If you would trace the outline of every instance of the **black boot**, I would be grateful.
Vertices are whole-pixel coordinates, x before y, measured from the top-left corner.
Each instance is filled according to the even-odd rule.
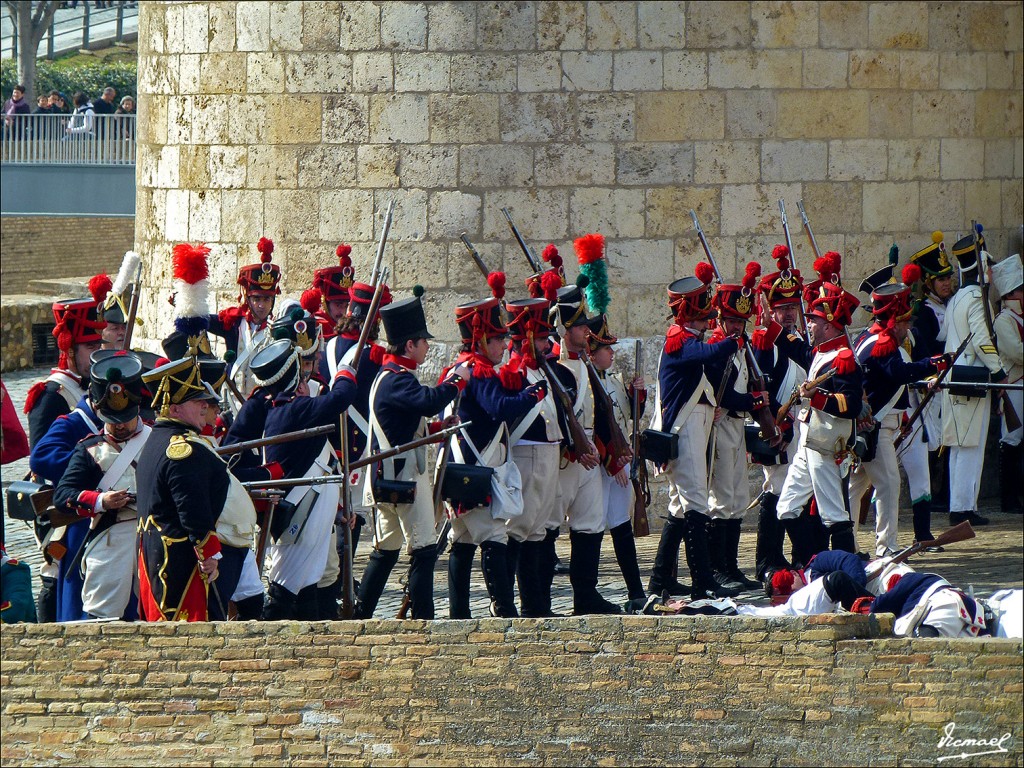
[[[733,578],[728,572],[726,527],[725,520],[711,519],[707,525],[708,539],[708,549],[712,572],[718,584],[741,592],[745,586]]]
[[[56,611],[57,581],[56,577],[40,576],[41,586],[36,601],[37,619],[38,623],[52,623],[56,622]]]
[[[520,615],[527,618],[540,618],[548,615],[543,596],[544,588],[550,596],[550,581],[546,582],[546,588],[541,578],[541,565],[542,551],[548,544],[543,541],[524,541],[519,544],[518,549],[517,578],[519,591]]]
[[[545,538],[539,547],[537,556],[538,564],[537,570],[538,576],[537,586],[538,590],[537,597],[540,616],[547,617],[552,617],[556,616],[552,609],[552,588],[556,567],[559,560],[556,549],[556,542],[560,532],[558,528],[547,529]]]
[[[934,451],[929,451],[928,456],[931,486],[932,508],[940,512],[949,510],[949,488],[948,467],[949,455],[948,451],[939,449]]]
[[[980,515],[974,510],[968,511],[958,511],[949,513],[949,522],[950,526],[954,526],[962,522],[967,521],[971,523],[971,525],[975,527],[988,525],[990,521],[985,517]]]
[[[296,603],[297,595],[291,592],[276,582],[270,582],[263,609],[262,619],[266,621],[291,620],[296,618]]]
[[[815,541],[816,537],[811,527],[812,523],[810,517],[801,516],[794,518],[787,518],[781,522],[791,541],[792,547],[792,567],[801,568],[805,567],[812,557],[819,551]]]
[[[628,601],[625,607],[627,613],[637,613],[644,607],[647,597],[640,573],[635,542],[630,521],[626,521],[610,530],[616,559],[627,587]]]
[[[295,619],[305,621],[315,621],[320,619],[320,610],[318,589],[315,584],[304,588],[297,594],[295,603],[296,609]]]
[[[693,581],[692,596],[696,599],[711,597],[721,598],[737,596],[738,591],[718,583],[714,576],[711,566],[708,539],[708,527],[710,520],[706,515],[693,511],[686,512],[684,539],[686,557]]]
[[[829,532],[832,550],[839,550],[853,553],[857,552],[855,537],[853,530],[854,526],[852,521],[846,521],[827,526]]]
[[[725,531],[725,558],[726,572],[732,581],[737,582],[746,589],[757,589],[761,587],[760,581],[748,579],[738,566],[738,550],[741,534],[741,519],[736,519],[719,521],[719,525],[724,525]]]
[[[685,536],[686,522],[682,519],[670,516],[666,519],[662,532],[647,589],[648,593],[660,596],[666,591],[672,596],[685,596],[690,594],[690,588],[680,583],[673,575],[677,568],[680,546]]]
[[[409,593],[411,601],[411,619],[432,620],[435,616],[433,596],[433,579],[437,551],[434,543],[411,552],[411,562],[409,574]]]
[[[1000,443],[999,461],[1000,487],[1000,511],[1004,513],[1017,514],[1024,513],[1020,498],[1021,476],[1021,447]]]
[[[919,542],[930,541],[934,539],[930,528],[931,512],[931,501],[925,497],[912,505],[914,536],[915,540]]]
[[[826,593],[830,599],[841,604],[848,612],[859,597],[872,597],[871,593],[862,586],[856,583],[852,577],[844,571],[835,571],[826,575],[823,580],[823,585]]]
[[[372,617],[391,572],[399,557],[399,550],[389,550],[383,551],[375,549],[371,553],[359,587],[353,618],[358,619],[368,619]]]
[[[469,543],[457,543],[452,545],[449,556],[448,565],[449,619],[472,619],[470,604],[470,588],[472,569],[476,551],[476,545]]]
[[[586,533],[570,529],[571,552],[569,577],[573,590],[573,615],[600,614],[621,614],[621,609],[601,596],[597,589],[599,561],[603,533]]]
[[[508,576],[507,561],[507,545],[497,542],[489,541],[481,544],[481,568],[488,593],[491,599],[490,611],[492,616],[512,618],[517,617],[518,613],[515,606],[512,583]]]
[[[329,620],[334,621],[340,618],[338,599],[341,592],[341,578],[339,577],[334,583],[326,587],[316,587],[316,600],[318,616],[319,620]]]
[[[258,620],[262,618],[264,603],[264,595],[255,595],[235,602],[236,610],[236,619],[240,621]]]
[[[785,558],[783,548],[785,537],[785,530],[777,516],[778,495],[767,493],[762,494],[760,503],[755,558],[756,577],[763,581],[767,579],[766,574],[777,570],[791,568],[790,564]]]
[[[510,537],[506,546],[506,565],[508,574],[508,578],[514,591],[519,558],[522,542]]]

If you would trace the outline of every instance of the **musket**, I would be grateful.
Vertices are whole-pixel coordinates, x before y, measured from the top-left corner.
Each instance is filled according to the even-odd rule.
[[[122,350],[129,351],[134,328],[135,327],[140,300],[142,264],[140,261],[136,271],[135,281],[133,285],[132,297],[129,309],[129,313],[126,319],[126,327],[124,340],[122,346]]]
[[[652,503],[646,464],[641,455],[640,436],[640,391],[634,387],[632,399],[633,425],[631,439],[633,455],[630,474],[634,495],[633,532],[635,539],[649,535],[650,531],[647,507]],[[641,375],[642,341],[637,338],[635,346],[634,380]]]
[[[374,285],[374,292],[370,303],[353,352],[351,367],[354,375],[358,370],[362,352],[368,341],[369,335],[376,321],[377,314],[382,298],[388,275],[388,270],[385,266],[377,274],[377,281]]]
[[[380,279],[384,252],[386,243],[392,223],[395,204],[393,198],[388,205],[380,237],[370,278],[370,285],[376,285]]]
[[[342,503],[345,514],[345,519],[342,526],[343,547],[341,569],[342,588],[341,593],[342,600],[341,617],[344,621],[351,619],[354,613],[355,599],[351,521],[355,513],[352,504],[348,414],[347,410],[340,415],[340,439],[342,474],[344,478],[342,485]]]
[[[523,238],[515,224],[507,207],[503,207],[501,211],[505,217],[514,236],[525,256],[532,270],[536,273],[542,271],[541,262],[537,260]]]
[[[279,492],[260,490],[253,490],[247,489],[250,495],[261,494],[265,493],[269,503],[269,507],[267,511],[263,525],[260,526],[260,533],[256,543],[256,562],[259,575],[262,577],[266,555],[267,547],[269,543],[272,524],[275,511],[278,504],[283,494]]]
[[[782,225],[786,242],[786,245],[789,250],[789,255],[790,267],[788,271],[796,270],[795,257],[795,253],[792,241],[784,199],[780,198],[778,202],[780,210]],[[803,334],[806,339],[807,333],[807,326],[804,314],[803,297],[799,293],[800,309],[800,317]],[[803,214],[802,203],[800,200],[801,212]]]
[[[817,245],[815,237],[808,218],[805,211],[802,198],[797,203],[801,217],[804,230],[806,234],[813,254],[815,259],[820,258],[820,251]]]
[[[608,458],[607,472],[613,476],[630,464],[634,454],[614,414],[614,406],[585,347],[580,355],[587,369],[592,391],[596,400],[601,406],[600,410],[605,417],[606,424],[609,434],[609,442],[606,447]]]
[[[913,425],[922,415],[928,404],[938,391],[941,384],[952,370],[954,363],[962,354],[974,336],[973,331],[963,340],[953,355],[947,368],[939,374],[930,386],[929,390],[912,413],[906,424],[902,425],[893,445],[897,450],[911,432]]]
[[[465,421],[434,433],[365,457],[349,465],[349,472],[409,451],[419,447],[444,440],[451,434],[472,425],[472,421]],[[274,480],[249,481],[241,483],[242,487],[249,489],[288,488],[298,486],[311,486],[343,482],[345,476],[337,473],[318,477],[306,478],[293,478]]]
[[[769,406],[766,404],[750,413],[760,426],[761,437],[774,447],[781,444],[783,438]],[[750,384],[756,387],[758,391],[767,391],[767,385],[766,378],[751,351],[749,342],[744,335],[743,352],[744,358],[747,364],[750,377]],[[706,236],[700,224],[695,210],[691,209],[690,214],[701,245],[718,281],[723,283],[722,274],[715,260]]]
[[[490,273],[486,265],[480,256],[478,252],[468,237],[466,232],[460,233],[460,239],[469,253],[477,267],[486,279]]]
[[[569,432],[570,452],[577,458],[592,452],[592,445],[590,440],[576,416],[573,407],[573,402],[567,390],[553,369],[548,358],[540,355],[538,362],[561,405],[566,418]]]
[[[800,386],[798,383],[794,388],[788,400],[780,406],[779,410],[776,416],[777,423],[781,423],[788,415],[789,411],[800,401]],[[810,386],[815,388],[826,382],[836,374],[836,368],[830,368],[829,370],[806,383]]]
[[[956,387],[990,390],[1002,392],[1011,391],[1024,391],[1024,384],[1006,384],[979,382],[958,382],[937,384],[926,380],[919,380],[908,385],[916,389],[926,389],[930,387],[942,389],[958,388]]]
[[[433,495],[434,514],[435,524],[444,514],[443,482],[447,467],[450,443],[454,436],[454,432],[446,436],[439,448],[439,455],[434,478]],[[452,414],[457,417],[462,396],[461,389],[456,396],[452,408]]]
[[[333,433],[337,427],[333,425],[324,425],[306,429],[225,445],[219,446],[214,449],[217,454],[223,456],[238,453],[252,449],[257,449],[267,446],[280,444]]]
[[[974,538],[976,535],[969,521],[964,521],[942,533],[933,540],[925,541],[915,541],[911,545],[896,553],[890,558],[884,558],[873,562],[866,569],[867,580],[869,581],[879,576],[886,566],[901,563],[919,552],[932,548],[940,547]]]

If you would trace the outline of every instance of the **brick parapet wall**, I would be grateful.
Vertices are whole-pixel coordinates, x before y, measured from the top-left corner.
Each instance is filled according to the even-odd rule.
[[[664,330],[665,284],[692,271],[700,252],[687,211],[697,209],[727,278],[741,274],[749,257],[764,260],[782,236],[776,199],[787,199],[802,269],[808,274],[812,260],[795,215],[796,199],[804,198],[822,248],[843,252],[847,286],[882,265],[894,240],[906,257],[929,242],[933,229],[946,229],[948,244],[976,218],[987,226],[991,252],[1004,256],[1008,233],[1022,222],[1024,44],[1021,3],[829,2],[291,2],[151,3],[140,8],[138,243],[157,291],[143,308],[151,323],[165,307],[157,295],[170,286],[169,248],[179,240],[205,241],[212,246],[212,279],[221,307],[234,299],[237,266],[256,260],[255,241],[265,234],[277,243],[286,292],[296,295],[307,286],[313,269],[331,263],[338,241],[353,243],[356,268],[366,275],[388,200],[398,202],[387,258],[401,296],[416,283],[425,285],[432,330],[440,339],[455,339],[450,308],[479,295],[484,286],[456,237],[465,229],[489,265],[509,272],[510,296],[519,298],[527,269],[499,211],[508,205],[535,250],[552,240],[562,249],[574,277],[571,240],[588,230],[608,236],[614,331],[647,338]]]
[[[4,216],[0,219],[0,257],[3,261],[0,276],[0,289],[5,297],[27,292],[33,280],[59,278],[108,272],[113,278],[120,266],[124,253],[133,248],[135,233],[134,217],[94,217]]]
[[[581,619],[402,622],[3,626],[0,631],[2,759],[8,765],[63,760],[81,763],[126,764],[238,763],[297,764],[308,761],[382,765],[433,764],[843,764],[936,762],[942,728],[954,721],[961,737],[988,738],[1010,732],[1009,752],[985,764],[1022,764],[1021,641],[892,639],[890,617],[825,616],[806,619],[603,617]]]

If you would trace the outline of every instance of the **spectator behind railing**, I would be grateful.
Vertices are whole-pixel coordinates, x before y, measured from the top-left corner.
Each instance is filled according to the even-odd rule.
[[[117,120],[115,127],[118,129],[118,137],[125,140],[134,141],[135,136],[134,131],[135,125],[134,120],[126,119]],[[125,96],[120,100],[120,105],[114,115],[135,115],[135,103],[133,97],[129,96]]]
[[[5,138],[10,136],[19,137],[24,126],[24,122],[17,119],[18,115],[30,115],[32,106],[24,99],[25,85],[19,84],[12,89],[12,95],[3,105],[4,134]]]
[[[82,92],[76,92],[73,97],[75,108],[69,124],[66,129],[67,134],[78,137],[85,136],[94,136],[94,121],[95,113],[93,106]]]

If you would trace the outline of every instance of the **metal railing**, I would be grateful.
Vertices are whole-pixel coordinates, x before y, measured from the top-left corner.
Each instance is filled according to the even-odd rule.
[[[26,115],[4,116],[0,141],[0,162],[8,164],[132,165],[136,162],[136,114],[97,115],[89,114],[32,114]]]
[[[113,7],[100,9],[90,8],[90,0],[82,0],[81,8],[71,9],[59,9],[39,44],[38,55],[51,59],[59,54],[80,49],[89,49],[91,45],[102,41],[121,42],[127,39],[134,39],[138,28],[138,12],[137,3],[130,6],[122,0]],[[19,42],[16,28],[5,12],[0,19],[2,30],[2,40],[0,44],[0,58],[17,58]]]

